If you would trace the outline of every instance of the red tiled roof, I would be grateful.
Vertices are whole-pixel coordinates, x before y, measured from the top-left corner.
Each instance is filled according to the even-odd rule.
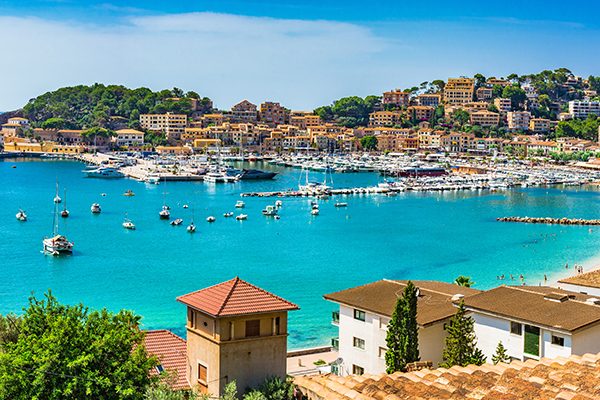
[[[158,358],[160,364],[166,372],[170,374],[169,377],[173,379],[167,382],[174,390],[190,390],[191,386],[187,379],[186,366],[187,362],[186,347],[186,341],[178,336],[167,330],[154,330],[152,331],[147,331],[144,340],[145,347],[148,353]],[[158,370],[154,369],[150,371],[151,376],[158,374]]]
[[[295,310],[300,307],[292,303],[236,277],[231,280],[194,292],[178,297],[178,301],[196,309],[216,317],[227,316]]]

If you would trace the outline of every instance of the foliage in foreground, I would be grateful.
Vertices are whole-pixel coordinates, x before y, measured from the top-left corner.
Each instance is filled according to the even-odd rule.
[[[387,373],[393,373],[397,371],[403,371],[408,363],[419,361],[418,335],[417,314],[417,287],[409,280],[402,294],[397,300],[396,306],[389,323],[386,338],[387,350],[385,355],[386,369]]]
[[[456,365],[465,366],[472,364],[481,365],[485,362],[485,357],[482,353],[476,346],[476,339],[474,331],[474,319],[470,316],[467,317],[463,299],[458,305],[457,312],[446,326],[447,336],[445,340],[445,348],[443,352],[443,361],[439,367],[449,368]]]
[[[22,318],[16,341],[6,343],[0,355],[0,399],[44,399],[50,400],[67,399],[120,399],[129,400],[142,399],[146,388],[153,380],[147,372],[156,365],[156,360],[148,356],[143,345],[143,333],[139,328],[139,317],[128,311],[121,311],[115,314],[105,310],[91,311],[82,305],[73,306],[61,305],[51,293],[47,293],[41,301],[32,296]]]

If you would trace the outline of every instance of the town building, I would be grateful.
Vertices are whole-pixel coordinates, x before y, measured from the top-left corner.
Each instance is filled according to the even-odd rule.
[[[475,135],[470,133],[452,132],[441,137],[441,142],[442,148],[449,152],[455,152],[464,153],[468,152],[474,148]]]
[[[481,110],[470,113],[470,120],[472,125],[479,125],[485,127],[499,126],[500,115],[497,113],[485,110]]]
[[[399,124],[401,121],[401,113],[396,111],[379,111],[369,114],[369,127],[390,127]]]
[[[263,123],[271,126],[275,126],[288,123],[289,112],[286,108],[281,106],[280,103],[270,102],[265,102],[260,105],[259,115],[261,123]]]
[[[487,85],[491,87],[498,85],[499,86],[505,87],[510,85],[510,82],[503,79],[491,78],[486,81],[486,85]]]
[[[488,101],[492,99],[493,97],[493,89],[490,87],[481,87],[476,90],[476,96],[478,101]]]
[[[310,127],[321,125],[322,123],[320,116],[311,113],[305,112],[300,112],[296,111],[292,112],[289,118],[289,124],[297,127],[302,130],[306,130]]]
[[[489,360],[493,355],[499,342],[503,344],[511,358],[519,360],[564,357],[600,352],[600,300],[594,297],[545,286],[501,286],[463,299],[466,308],[475,320],[474,329],[477,340],[477,346]]]
[[[512,111],[507,113],[507,118],[508,126],[509,130],[516,131],[527,131],[529,128],[531,117],[531,113],[527,111]]]
[[[565,278],[558,281],[558,287],[561,289],[580,293],[591,296],[600,297],[600,270],[594,270],[582,274],[578,274],[571,277]]]
[[[413,120],[418,121],[426,121],[430,120],[433,116],[436,108],[429,106],[409,106],[407,109],[408,117]]]
[[[339,310],[333,311],[333,323],[338,326],[340,336],[332,341],[334,347],[339,348],[339,357],[344,361],[336,366],[336,373],[343,376],[352,374],[357,375],[382,373],[386,370],[385,362],[387,326],[390,320],[398,298],[406,286],[407,281],[382,280],[376,282],[325,295],[324,298],[339,305]],[[480,293],[478,290],[441,282],[429,281],[413,281],[418,289],[417,314],[419,349],[422,361],[431,361],[435,366],[441,361],[446,333],[443,326],[456,312],[451,300]]]
[[[552,121],[548,119],[542,118],[531,118],[529,124],[529,130],[534,133],[546,133],[548,132],[552,129],[553,125]]]
[[[144,142],[144,132],[133,129],[123,129],[115,131],[116,135],[112,139],[113,143],[118,147],[138,147],[143,146]]]
[[[227,383],[235,380],[238,388],[249,388],[256,387],[269,377],[279,377],[284,379],[286,375],[287,339],[287,312],[298,309],[296,305],[236,277],[228,281],[178,297],[177,300],[187,306],[187,325],[186,368],[187,380],[198,392],[218,397],[222,394]]]
[[[187,127],[187,115],[183,114],[178,114],[167,113],[163,114],[140,114],[140,124],[141,128],[156,132],[160,132],[165,133],[167,140],[172,141],[179,140]]]
[[[247,100],[244,100],[231,107],[231,112],[232,118],[235,122],[254,123],[258,120],[258,115],[257,106]]]
[[[421,94],[416,97],[416,99],[417,105],[422,106],[428,106],[433,107],[435,108],[439,106],[441,102],[441,95],[439,94]]]
[[[591,114],[598,116],[600,116],[600,101],[587,101],[573,100],[568,103],[569,113],[572,118],[578,118],[585,119]]]
[[[398,107],[405,107],[409,105],[410,99],[410,92],[406,92],[399,89],[395,89],[395,90],[384,92],[382,102],[385,105],[392,105]]]
[[[444,100],[447,104],[454,105],[460,105],[471,102],[473,101],[474,93],[474,79],[468,78],[450,78],[446,84],[444,90]]]
[[[494,99],[494,101],[495,106],[498,110],[503,118],[506,118],[507,114],[507,113],[511,111],[512,107],[511,99],[507,98],[498,98]]]

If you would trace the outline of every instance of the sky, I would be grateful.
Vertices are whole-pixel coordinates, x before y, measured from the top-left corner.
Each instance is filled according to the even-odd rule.
[[[195,91],[214,100],[216,106],[225,110],[244,98],[258,104],[266,100],[277,101],[294,110],[310,110],[344,96],[378,94],[390,89],[416,86],[423,82],[478,73],[499,77],[512,73],[525,74],[564,66],[581,76],[600,75],[600,2],[575,0],[566,3],[553,0],[536,0],[494,3],[470,0],[455,2],[432,0],[427,1],[289,0],[169,0],[84,1],[66,0],[0,0],[0,110],[6,111],[21,108],[31,98],[59,87],[93,83],[120,84],[130,87],[144,86],[156,90],[175,87]]]

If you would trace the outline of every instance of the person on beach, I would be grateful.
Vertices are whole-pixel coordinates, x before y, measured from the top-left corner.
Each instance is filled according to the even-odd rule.
[[[568,263],[565,264],[565,269],[568,269]]]
[[[544,274],[544,283],[547,283],[547,276],[548,275]]]

